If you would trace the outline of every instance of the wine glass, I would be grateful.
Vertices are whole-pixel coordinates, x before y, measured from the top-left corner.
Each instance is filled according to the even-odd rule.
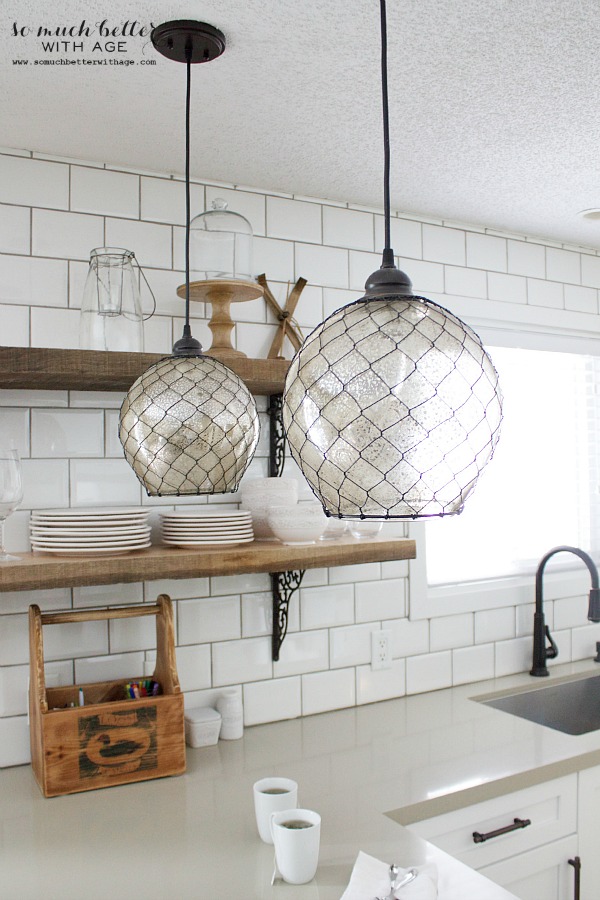
[[[4,526],[6,518],[19,506],[23,497],[23,490],[21,472],[21,462],[17,450],[0,447],[0,562],[17,560],[20,558],[6,553],[4,549]]]

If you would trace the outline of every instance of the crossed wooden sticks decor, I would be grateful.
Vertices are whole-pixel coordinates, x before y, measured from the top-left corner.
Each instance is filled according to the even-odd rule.
[[[300,277],[286,298],[283,310],[279,305],[268,285],[266,275],[262,274],[257,277],[257,282],[263,289],[266,302],[280,323],[270,348],[267,358],[282,358],[282,351],[285,338],[289,339],[295,351],[298,351],[303,342],[302,336],[298,328],[293,322],[294,313],[302,291],[307,283],[306,279]]]

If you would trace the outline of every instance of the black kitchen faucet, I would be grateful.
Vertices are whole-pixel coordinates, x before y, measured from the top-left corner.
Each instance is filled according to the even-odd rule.
[[[551,636],[549,628],[545,624],[543,608],[543,574],[546,564],[552,556],[560,552],[570,552],[579,557],[587,566],[591,576],[592,586],[589,593],[588,619],[593,622],[600,622],[600,588],[598,571],[596,565],[587,553],[578,548],[569,546],[558,546],[549,551],[540,561],[536,574],[536,602],[534,618],[533,651],[533,664],[529,674],[536,677],[548,676],[549,672],[546,666],[546,660],[555,658],[558,654],[558,648]],[[549,645],[545,646],[548,639]]]

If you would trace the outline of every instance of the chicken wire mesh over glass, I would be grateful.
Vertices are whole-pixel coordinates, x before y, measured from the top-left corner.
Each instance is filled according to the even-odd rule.
[[[283,404],[284,425],[291,453],[328,515],[350,518],[412,518],[459,513],[490,458],[499,437],[502,407],[497,374],[477,335],[449,311],[422,297],[396,297],[357,301],[335,312],[308,337],[293,361],[286,380]]]
[[[238,376],[218,360],[203,356],[199,357],[167,357],[151,367],[139,377],[129,390],[121,406],[119,435],[126,458],[150,496],[159,496],[222,493],[235,491],[254,454],[258,442],[260,426],[255,400]]]

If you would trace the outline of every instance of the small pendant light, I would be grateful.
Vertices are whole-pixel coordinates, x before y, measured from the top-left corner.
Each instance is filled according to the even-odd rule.
[[[497,373],[478,336],[448,310],[425,298],[413,295],[410,278],[395,267],[390,240],[390,160],[387,80],[387,37],[385,0],[380,0],[382,53],[381,61],[385,163],[384,172],[385,247],[381,267],[367,279],[365,296],[335,312],[310,334],[293,360],[286,381],[283,402],[284,425],[291,453],[327,514],[343,518],[411,519],[460,513],[496,446],[503,411]]]
[[[204,355],[200,343],[192,337],[189,319],[190,299],[190,125],[191,65],[210,61],[221,55],[225,48],[225,37],[219,30],[208,24],[185,20],[168,22],[155,27],[151,36],[154,47],[169,59],[187,64],[186,111],[186,224],[185,263],[186,267],[185,322],[182,338],[175,343],[172,356],[164,358],[144,372],[130,388],[121,406],[119,435],[126,458],[149,495],[159,496],[221,493],[235,491],[254,454],[259,439],[259,419],[254,399],[241,379],[222,362]]]

